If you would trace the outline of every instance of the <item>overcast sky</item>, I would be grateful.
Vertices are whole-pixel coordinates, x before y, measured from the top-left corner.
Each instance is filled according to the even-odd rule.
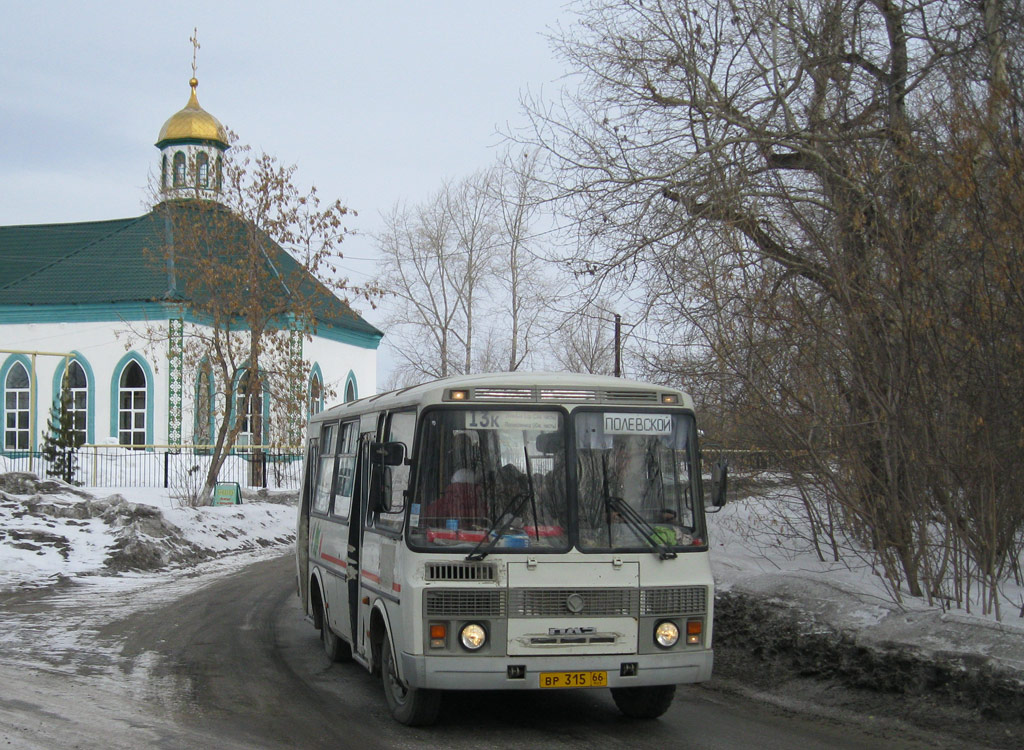
[[[187,103],[193,51],[189,38],[198,26],[199,103],[246,142],[298,167],[298,182],[316,185],[324,198],[338,198],[360,213],[352,227],[367,234],[377,227],[379,213],[399,201],[420,202],[449,178],[462,177],[492,163],[502,140],[497,131],[523,122],[518,101],[523,92],[554,94],[564,73],[544,34],[571,19],[561,0],[488,0],[259,2],[60,2],[3,0],[0,45],[0,216],[1,225],[102,220],[143,214],[148,176],[157,166],[156,136],[165,120]],[[347,269],[353,281],[365,281],[373,251],[368,237],[346,242]]]

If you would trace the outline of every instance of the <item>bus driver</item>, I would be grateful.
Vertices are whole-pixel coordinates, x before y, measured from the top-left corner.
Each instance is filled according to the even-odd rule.
[[[488,512],[472,457],[474,449],[472,442],[466,434],[455,435],[451,454],[452,464],[455,468],[450,481],[437,500],[427,505],[423,516],[439,520],[456,519],[465,524],[487,526]]]

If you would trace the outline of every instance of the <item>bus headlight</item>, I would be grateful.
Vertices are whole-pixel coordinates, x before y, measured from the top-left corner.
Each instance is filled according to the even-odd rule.
[[[460,640],[463,647],[471,651],[475,651],[481,648],[485,644],[487,636],[484,628],[480,624],[474,623],[469,623],[462,628],[460,632]]]
[[[680,634],[678,626],[674,623],[670,621],[663,621],[657,624],[654,633],[655,642],[662,648],[670,648],[678,642]]]

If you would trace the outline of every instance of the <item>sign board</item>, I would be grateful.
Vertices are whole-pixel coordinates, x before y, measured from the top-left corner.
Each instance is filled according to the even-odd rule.
[[[613,413],[605,413],[603,428],[605,434],[620,435],[672,435],[672,415],[643,413],[635,414]]]
[[[237,482],[216,483],[213,501],[213,505],[217,506],[241,504],[241,498],[240,487]]]
[[[466,418],[466,427],[470,429],[545,432],[557,431],[559,427],[559,414],[548,411],[516,411],[495,410],[491,411],[469,411]]]

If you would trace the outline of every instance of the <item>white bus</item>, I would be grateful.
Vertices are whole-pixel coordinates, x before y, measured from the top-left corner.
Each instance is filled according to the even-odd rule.
[[[393,718],[409,726],[435,721],[443,690],[609,688],[620,711],[631,717],[658,717],[669,708],[677,684],[706,681],[712,672],[713,583],[709,565],[697,428],[690,396],[670,388],[600,376],[510,373],[450,378],[338,405],[315,415],[308,424],[305,476],[298,517],[296,549],[299,597],[333,660],[353,660],[380,676]],[[724,465],[715,468],[710,505],[724,504],[726,475]]]

